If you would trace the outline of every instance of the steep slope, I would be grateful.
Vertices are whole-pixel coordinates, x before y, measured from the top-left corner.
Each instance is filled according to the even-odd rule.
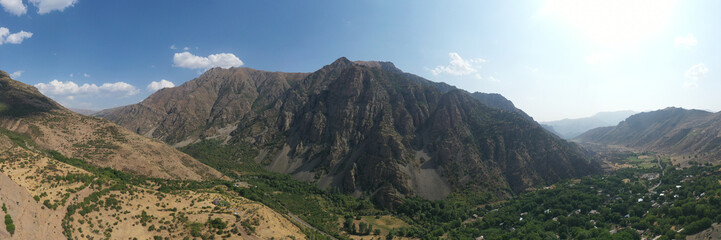
[[[235,129],[240,121],[255,117],[259,109],[273,103],[283,93],[298,81],[308,75],[303,73],[290,73],[268,72],[244,68],[235,68],[227,70],[215,68],[208,71],[198,78],[175,88],[168,88],[160,90],[138,104],[102,111],[94,115],[111,120],[139,134],[158,139],[177,146],[183,146],[201,139],[222,137],[224,141],[229,133]]]
[[[561,137],[565,139],[572,139],[589,130],[600,127],[614,126],[630,116],[636,113],[632,111],[617,111],[615,112],[600,112],[590,117],[574,119],[565,119],[554,121],[544,122],[540,123],[550,131],[556,133]]]
[[[676,155],[679,158],[697,158],[703,155],[702,159],[713,160],[721,160],[721,113],[712,113],[700,110],[688,110],[680,108],[666,108],[666,109],[636,114],[623,121],[616,126],[593,129],[579,136],[576,140],[582,142],[617,145],[643,150],[652,151]]]
[[[71,157],[81,158],[99,166],[110,167],[151,177],[198,180],[203,179],[224,177],[219,172],[201,163],[189,156],[163,143],[137,135],[104,119],[89,117],[71,112],[38,92],[34,87],[13,80],[4,72],[0,71],[0,128],[31,136],[41,149],[54,150]]]
[[[251,104],[250,112],[228,128],[233,129],[226,143],[230,145],[252,147],[255,160],[273,171],[288,173],[299,179],[316,182],[322,187],[337,189],[359,195],[370,194],[378,201],[391,206],[402,195],[415,195],[430,199],[443,198],[452,191],[464,189],[490,191],[502,195],[518,192],[528,187],[551,182],[564,178],[580,176],[599,170],[595,162],[590,162],[581,149],[549,133],[527,117],[518,113],[510,102],[501,96],[490,95],[497,104],[489,106],[466,92],[441,83],[435,83],[401,71],[388,62],[354,62],[341,58],[313,73],[298,76],[304,78],[289,82],[286,90],[261,104]],[[132,129],[142,126],[154,126],[159,122],[148,119],[128,122],[125,118],[116,118],[120,113],[142,108],[156,109],[162,106],[185,109],[180,99],[164,102],[146,100],[140,104],[104,111],[101,115]],[[189,96],[194,94],[191,86],[214,80],[210,73],[220,76],[239,71],[252,71],[248,69],[213,70],[181,87],[165,91],[185,92]],[[157,129],[152,136],[174,144],[186,141],[197,141],[196,136],[156,135]],[[251,79],[237,78],[235,82],[256,82]],[[155,106],[144,106],[152,102]],[[224,107],[219,103],[213,107]],[[246,97],[240,93],[237,98]]]

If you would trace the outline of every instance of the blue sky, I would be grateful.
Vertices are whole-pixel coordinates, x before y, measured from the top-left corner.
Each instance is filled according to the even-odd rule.
[[[401,69],[435,81],[442,81],[470,91],[495,92],[502,94],[539,121],[588,116],[601,111],[627,110],[646,111],[672,106],[719,111],[721,106],[718,95],[721,88],[721,1],[615,0],[596,1],[552,0],[517,1],[181,1],[0,0],[0,69],[13,74],[16,79],[35,86],[64,105],[75,108],[101,109],[139,102],[160,87],[179,85],[198,76],[210,66],[240,66],[272,71],[312,72],[344,55],[352,60],[373,60],[392,61]]]

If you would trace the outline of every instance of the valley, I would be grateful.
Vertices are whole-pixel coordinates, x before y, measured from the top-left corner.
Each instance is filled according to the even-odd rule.
[[[182,1],[0,0],[0,215],[0,240],[558,240],[721,240],[721,59],[718,55],[721,38],[721,1],[630,0],[444,1]]]
[[[158,122],[146,119],[133,123],[151,130],[134,133],[101,118],[72,113],[34,90],[4,76],[2,104],[9,107],[25,105],[22,112],[6,107],[0,120],[0,168],[3,188],[17,193],[0,195],[9,217],[0,236],[22,239],[44,236],[49,239],[410,239],[549,239],[671,239],[718,236],[711,226],[721,220],[721,176],[716,155],[705,153],[713,144],[696,144],[705,150],[691,150],[693,158],[670,150],[675,142],[664,141],[664,146],[616,141],[613,128],[659,125],[633,123],[647,112],[632,116],[615,127],[593,129],[571,142],[556,138],[501,95],[467,94],[402,72],[389,63],[351,62],[343,58],[311,74],[264,73],[249,69],[216,69],[189,84],[209,83],[216,77],[227,79],[226,85],[256,81],[255,75],[266,81],[291,81],[285,90],[267,90],[276,94],[249,101],[246,110],[219,110],[205,109],[205,120],[195,113],[195,122],[207,122],[194,130],[173,129],[184,124],[166,124],[160,132]],[[310,102],[333,97],[335,103],[344,99],[324,90],[308,96],[300,86],[319,84],[325,88],[338,84],[365,84],[390,93],[386,96],[366,96],[360,91],[344,97],[407,99],[398,94],[407,90],[439,102],[416,103],[427,118],[416,124],[410,114],[406,126],[393,123],[403,118],[383,111],[371,113],[366,132],[343,132],[324,124],[345,124],[347,117],[333,113],[321,102],[300,106],[285,105],[288,97]],[[686,114],[687,110],[666,109],[672,112],[652,119],[665,127],[644,130],[644,141],[655,141],[653,137],[681,132],[694,137],[697,130],[679,130],[668,121],[689,128],[696,121],[707,127],[712,115],[700,112],[693,122],[678,120],[675,113]],[[101,112],[100,117],[130,116],[142,108],[160,112],[150,102]],[[362,168],[369,157],[378,161],[375,166],[391,167],[389,182],[374,186],[373,182],[385,178]],[[478,147],[453,158],[438,143],[422,144],[428,141]],[[476,164],[484,175],[454,168],[466,163]],[[180,104],[185,93],[169,97],[152,95],[150,99],[170,99]],[[329,136],[356,136],[341,142],[326,142]],[[227,99],[239,99],[252,93],[223,93]],[[469,159],[456,163],[463,156],[487,156],[490,160]],[[451,133],[462,134],[471,144],[459,142]],[[182,86],[164,92],[181,91],[197,93]],[[370,108],[368,100],[349,102]],[[121,118],[118,123],[127,125],[135,118]],[[377,148],[389,151],[378,155],[370,150]],[[480,184],[472,178],[496,180]],[[486,146],[474,139],[496,142]],[[561,164],[551,170],[542,164]],[[372,79],[349,77],[370,74]],[[363,114],[349,118],[362,122]],[[683,144],[686,136],[672,138]],[[326,147],[340,152],[322,152]],[[505,151],[523,155],[511,157]],[[337,162],[335,156],[351,163]],[[386,126],[383,119],[394,119]],[[234,119],[231,113],[244,115]],[[417,134],[402,135],[406,130]],[[293,125],[298,121],[309,125]]]

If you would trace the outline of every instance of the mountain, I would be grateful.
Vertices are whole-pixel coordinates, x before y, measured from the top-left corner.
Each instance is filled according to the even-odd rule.
[[[614,126],[628,117],[636,113],[633,111],[617,111],[613,112],[600,112],[590,117],[574,119],[566,119],[554,121],[544,122],[541,123],[545,128],[561,137],[565,139],[572,139],[589,130],[600,127]]]
[[[110,167],[130,172],[153,177],[176,179],[190,179],[195,180],[224,177],[219,172],[201,163],[189,156],[163,143],[140,136],[104,119],[84,116],[73,112],[63,107],[51,99],[43,95],[33,87],[11,79],[7,73],[0,71],[0,127],[4,129],[29,136],[43,149],[58,151],[66,156],[80,158],[102,167]]]
[[[87,109],[71,108],[69,110],[73,111],[73,112],[88,116],[90,116],[98,112],[99,111]]]
[[[306,239],[306,233],[288,217],[264,205],[240,196],[243,189],[232,188],[220,173],[185,154],[161,142],[140,136],[103,119],[79,115],[68,110],[38,92],[35,88],[13,80],[5,72],[0,71],[0,196],[4,220],[0,228],[0,239],[168,239],[197,238],[268,239],[280,236],[295,239]]]
[[[442,83],[435,83],[412,74],[404,73],[389,62],[352,62],[344,57],[312,73],[283,73],[259,71],[247,68],[211,69],[201,76],[178,87],[161,90],[138,104],[102,111],[97,114],[136,132],[178,146],[189,146],[207,143],[208,139],[243,149],[246,155],[273,171],[291,174],[295,178],[316,183],[323,188],[368,196],[392,208],[402,196],[418,196],[428,199],[442,199],[454,190],[490,191],[500,196],[522,191],[529,187],[553,182],[565,178],[581,176],[598,171],[598,165],[590,160],[582,149],[547,132],[500,95],[471,94]]]
[[[534,119],[521,110],[515,107],[515,106],[512,102],[501,95],[496,93],[489,93],[475,92],[470,95],[485,105],[489,107],[495,108],[506,111],[515,113],[528,120],[534,123]]]
[[[674,155],[677,160],[686,159],[692,159],[721,160],[721,113],[713,113],[701,110],[691,110],[670,107],[665,109],[637,114],[631,116],[616,126],[597,128],[580,135],[576,140],[582,142],[622,146],[640,150],[664,153]]]

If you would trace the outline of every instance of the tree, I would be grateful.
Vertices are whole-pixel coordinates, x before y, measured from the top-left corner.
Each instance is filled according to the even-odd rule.
[[[9,233],[14,234],[15,228],[15,226],[11,217],[9,214],[6,214],[5,217],[5,221],[6,229]]]
[[[366,233],[367,224],[364,222],[360,222],[359,224],[358,231],[359,235],[365,235]]]

